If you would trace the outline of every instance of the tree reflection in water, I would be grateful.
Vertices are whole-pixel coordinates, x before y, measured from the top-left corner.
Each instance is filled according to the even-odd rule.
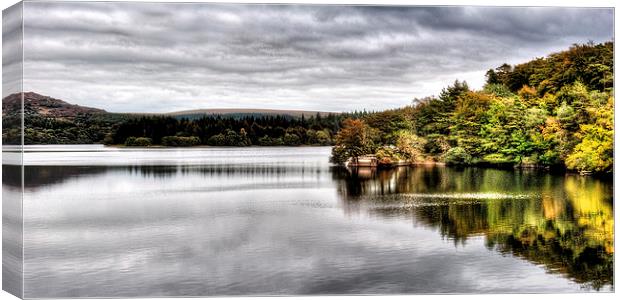
[[[350,214],[363,213],[385,218],[409,218],[417,225],[437,227],[443,237],[453,240],[456,245],[465,245],[468,237],[483,235],[488,248],[506,254],[513,255],[544,266],[548,271],[564,274],[576,282],[596,289],[613,284],[614,223],[613,214],[613,182],[570,174],[553,174],[532,170],[507,170],[466,168],[460,169],[435,166],[405,167],[388,170],[359,169],[334,171],[345,211]]]
[[[437,166],[407,167],[379,171],[370,169],[349,170],[338,168],[328,169],[322,166],[301,166],[297,167],[241,165],[235,166],[54,166],[26,167],[24,173],[26,191],[34,191],[42,187],[65,183],[72,178],[83,178],[116,172],[135,174],[143,177],[166,178],[180,174],[199,173],[209,178],[224,177],[234,180],[240,175],[256,179],[272,176],[290,176],[294,174],[318,174],[322,172],[331,172],[346,214],[365,214],[378,218],[406,219],[415,225],[436,228],[443,237],[454,242],[455,246],[466,246],[469,237],[484,236],[488,249],[508,255],[512,255],[543,266],[550,272],[561,273],[576,282],[595,289],[613,285],[614,222],[613,215],[613,182],[604,180],[568,174],[554,174],[532,170],[506,170],[471,168],[450,168]],[[19,186],[20,180],[7,180],[2,183],[8,187]],[[237,190],[244,186],[234,185]]]

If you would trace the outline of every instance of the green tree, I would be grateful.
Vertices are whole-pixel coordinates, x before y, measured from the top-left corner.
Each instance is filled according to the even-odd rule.
[[[404,156],[404,158],[413,162],[422,161],[424,160],[424,152],[425,146],[427,142],[426,139],[419,137],[410,131],[402,130],[396,133],[396,147],[400,153]]]
[[[492,100],[492,96],[487,94],[474,92],[467,92],[459,97],[453,114],[450,121],[451,125],[450,130],[451,137],[455,139],[458,146],[462,148],[468,153],[474,157],[479,157],[485,153],[482,146],[481,131],[486,120],[487,112],[490,106]]]
[[[597,121],[593,124],[581,124],[576,136],[580,141],[566,159],[566,164],[569,169],[573,169],[582,172],[611,172],[613,168],[613,149],[614,135],[613,120],[614,116],[613,103],[613,97],[610,97],[606,106],[599,110],[596,110],[593,114]]]
[[[448,150],[445,155],[445,160],[446,164],[453,165],[466,165],[471,163],[472,162],[472,158],[471,156],[464,148],[460,147],[455,147]]]

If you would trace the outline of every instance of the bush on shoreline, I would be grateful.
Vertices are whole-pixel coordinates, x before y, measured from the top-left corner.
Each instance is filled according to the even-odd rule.
[[[133,137],[128,137],[125,141],[124,145],[126,146],[135,147],[147,147],[152,145],[152,141],[150,138],[142,137],[135,137],[131,136]]]
[[[177,147],[183,147],[196,146],[200,144],[201,142],[199,138],[195,136],[188,137],[178,136],[166,136],[162,138],[162,145],[164,146]]]

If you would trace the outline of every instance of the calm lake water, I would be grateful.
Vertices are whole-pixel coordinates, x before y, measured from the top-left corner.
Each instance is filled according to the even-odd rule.
[[[580,176],[529,171],[435,167],[406,167],[380,172],[339,170],[328,163],[330,147],[281,147],[161,149],[117,149],[98,146],[32,146],[25,155],[24,242],[26,297],[89,297],[320,294],[546,292],[613,291],[613,182]],[[15,188],[5,182],[8,194]]]

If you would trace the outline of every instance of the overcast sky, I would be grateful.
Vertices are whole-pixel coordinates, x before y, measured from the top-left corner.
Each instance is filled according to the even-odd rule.
[[[486,70],[504,63],[519,63],[590,40],[597,42],[611,40],[613,36],[613,9],[576,8],[408,7],[385,7],[180,4],[176,3],[47,3],[27,2],[24,9],[25,37],[24,88],[71,102],[118,112],[162,112],[201,108],[261,108],[322,110],[326,111],[377,110],[408,105],[413,98],[434,95],[456,79],[465,80],[474,88],[482,87]]]

